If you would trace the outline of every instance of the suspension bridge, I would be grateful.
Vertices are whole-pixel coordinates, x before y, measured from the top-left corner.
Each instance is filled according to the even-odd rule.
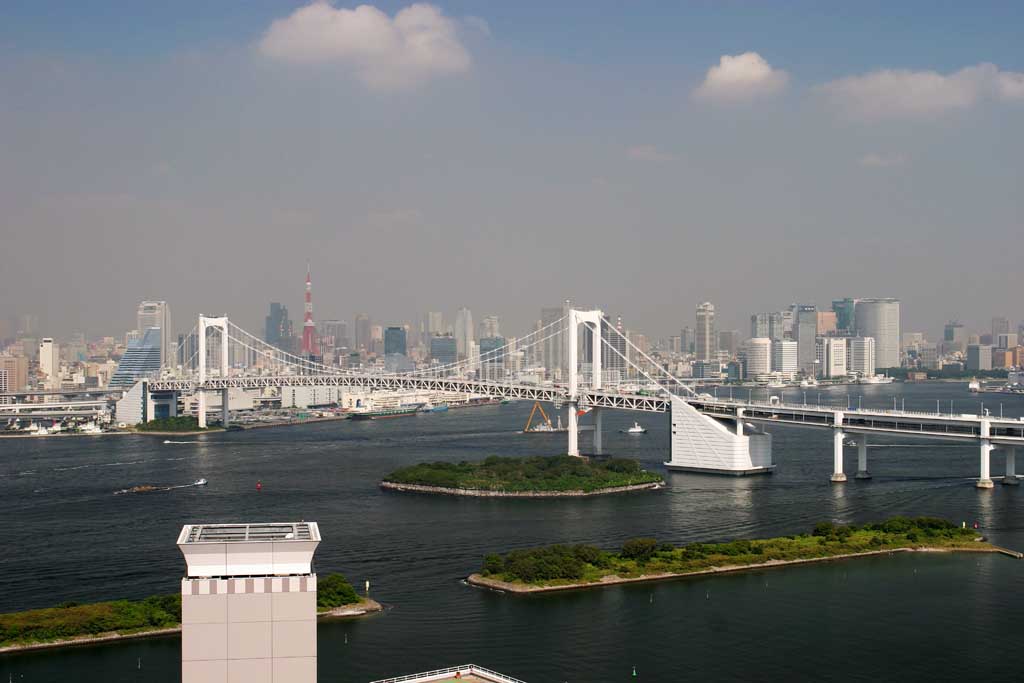
[[[832,431],[833,483],[846,482],[843,460],[844,448],[854,438],[858,453],[856,479],[870,479],[866,452],[873,434],[977,444],[979,455],[978,488],[991,488],[990,455],[998,447],[1005,452],[1006,473],[1003,483],[1016,483],[1015,447],[1024,444],[1024,419],[997,418],[989,415],[951,414],[784,403],[775,397],[768,401],[717,398],[696,391],[683,380],[672,375],[613,326],[602,324],[602,311],[570,309],[566,315],[517,340],[515,350],[525,352],[546,343],[562,343],[566,358],[566,382],[539,384],[516,381],[479,379],[477,370],[484,364],[499,361],[511,350],[509,344],[459,362],[402,372],[342,369],[289,353],[270,345],[231,322],[227,317],[200,316],[195,331],[199,343],[188,365],[197,360],[194,376],[148,380],[146,390],[175,404],[180,394],[196,394],[200,426],[207,426],[207,393],[220,392],[223,425],[229,424],[228,390],[298,387],[338,387],[371,391],[419,391],[469,394],[511,400],[542,401],[568,405],[568,454],[579,456],[580,415],[592,415],[593,453],[599,456],[603,451],[602,412],[609,409],[671,414],[671,458],[665,464],[669,469],[735,475],[771,472],[773,468],[772,439],[764,426],[778,424]],[[603,385],[602,357],[606,354],[647,381],[653,392],[642,392]],[[247,351],[248,367],[232,367],[228,358],[231,344]]]

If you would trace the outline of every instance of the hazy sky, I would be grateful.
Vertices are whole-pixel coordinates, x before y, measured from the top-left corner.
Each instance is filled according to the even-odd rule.
[[[412,320],[422,311],[470,307],[476,317],[498,312],[514,334],[565,297],[623,315],[628,326],[664,336],[693,321],[696,303],[714,301],[723,326],[747,330],[749,314],[799,301],[825,305],[839,296],[897,296],[903,300],[903,328],[935,334],[951,315],[982,329],[995,314],[1023,319],[1020,236],[1024,233],[1024,56],[1022,3],[750,3],[602,2],[445,2],[428,6],[389,2],[368,6],[277,2],[6,2],[0,14],[0,315],[37,312],[49,333],[119,333],[132,325],[138,299],[167,299],[181,328],[198,312],[223,313],[258,333],[269,301],[281,300],[300,318],[306,259],[312,262],[318,319],[369,312],[382,323]]]

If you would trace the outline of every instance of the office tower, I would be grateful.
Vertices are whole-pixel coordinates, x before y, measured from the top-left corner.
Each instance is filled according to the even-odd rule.
[[[164,301],[144,301],[139,304],[137,312],[137,328],[142,335],[150,328],[161,328],[161,368],[173,365],[176,360],[176,346],[169,305]]]
[[[844,377],[848,374],[847,353],[847,338],[839,337],[819,337],[816,343],[816,357],[818,364],[819,376],[826,378],[833,378]]]
[[[481,375],[484,380],[497,381],[504,379],[506,340],[500,336],[482,337],[479,342],[479,354],[481,366]]]
[[[768,314],[768,337],[774,342],[783,340],[785,337],[783,314],[782,312],[773,312]]]
[[[995,338],[996,346],[1001,349],[1010,349],[1018,346],[1018,335],[1015,333],[1010,333],[1001,333]]]
[[[944,326],[943,341],[943,352],[950,353],[963,352],[966,347],[966,332],[964,327],[959,321],[950,321]]]
[[[680,338],[681,352],[685,354],[693,353],[695,348],[695,330],[687,326],[684,326],[681,331]]]
[[[472,312],[467,307],[462,307],[457,310],[455,328],[455,336],[458,354],[462,357],[468,357],[470,349],[470,345],[474,342],[473,323]]]
[[[131,342],[128,346],[108,384],[109,388],[127,388],[132,386],[140,379],[157,377],[161,368],[161,328],[148,328],[141,339]]]
[[[430,356],[437,364],[446,366],[454,364],[457,360],[457,346],[454,337],[450,336],[436,336],[431,338],[430,347]]]
[[[0,366],[0,394],[16,391],[11,387],[10,380],[11,380],[10,375],[7,370]],[[4,396],[0,396],[0,404],[6,404],[11,402],[10,398]]]
[[[992,369],[992,349],[991,345],[971,344],[967,348],[966,359],[967,369],[970,371],[984,371]]]
[[[871,337],[856,337],[847,339],[848,359],[847,368],[848,372],[862,377],[874,375],[877,366],[876,359],[876,340]]]
[[[233,681],[286,681],[290,683],[315,683],[317,679],[317,576],[312,569],[312,558],[321,539],[317,522],[286,523],[184,525],[176,542],[188,566],[181,583],[182,621],[181,652],[181,679],[183,683],[227,683]]]
[[[28,383],[28,370],[29,364],[28,359],[22,356],[0,355],[0,370],[4,370],[7,373],[8,391],[13,392],[18,392],[25,391]]]
[[[771,355],[772,343],[770,339],[766,337],[750,338],[743,346],[743,359],[744,377],[750,379],[756,379],[771,372]]]
[[[384,351],[385,355],[399,354],[402,355],[407,355],[407,337],[405,328],[392,326],[388,327],[384,330]]]
[[[305,286],[304,318],[302,342],[302,356],[307,357],[317,356],[316,329],[313,317],[313,311],[311,287],[311,275],[309,265],[307,263],[307,275]]]
[[[769,313],[758,313],[751,316],[750,321],[750,338],[769,338]]]
[[[719,351],[725,352],[729,358],[735,357],[737,353],[739,345],[739,332],[736,330],[723,330],[718,333],[718,347]]]
[[[713,304],[705,302],[697,305],[696,315],[695,350],[696,360],[717,360],[718,355],[717,338],[715,327],[715,312]]]
[[[291,352],[292,348],[293,329],[286,306],[273,301],[270,305],[269,315],[265,319],[265,341],[269,344],[283,350]]]
[[[566,315],[564,307],[546,307],[541,309],[541,332],[533,339],[540,342],[542,349],[540,361],[547,373],[549,379],[562,378],[564,374],[567,323],[563,321],[559,326],[554,324]],[[551,336],[560,330],[562,334]]]
[[[42,338],[38,345],[38,362],[40,372],[46,376],[45,384],[47,388],[54,389],[59,388],[60,378],[60,354],[59,345],[51,338]]]
[[[355,347],[358,350],[369,351],[371,342],[370,335],[371,321],[369,315],[362,313],[355,315],[354,325]]]
[[[795,340],[796,335],[795,331],[796,317],[796,312],[797,304],[791,304],[791,306],[783,311],[781,310],[783,334],[783,338],[793,339]]]
[[[812,377],[816,375],[815,367],[816,355],[817,323],[817,310],[815,305],[795,305],[796,311],[794,325],[794,336],[798,346],[798,369],[806,375]]]
[[[918,356],[921,366],[926,369],[940,369],[940,355],[938,345],[934,343],[922,342],[918,348]]]
[[[495,315],[488,315],[481,321],[479,338],[490,337],[500,337],[500,318]]]
[[[901,365],[900,348],[901,331],[900,326],[900,303],[898,299],[890,298],[858,299],[855,311],[856,336],[871,337],[875,338],[875,353],[876,369],[899,367]]]
[[[772,371],[779,372],[790,376],[798,371],[798,345],[796,341],[790,340],[772,340],[772,362],[771,367]]]
[[[993,342],[997,340],[1000,334],[1008,334],[1010,331],[1010,321],[1004,317],[993,317],[991,323],[991,334]]]
[[[828,336],[837,333],[837,314],[832,311],[818,311],[816,324],[817,328],[817,332],[819,336]]]
[[[855,310],[857,300],[852,298],[832,300],[832,310],[836,316],[835,322],[837,331],[844,333],[850,333],[854,331],[855,327]]]
[[[320,332],[321,346],[328,347],[332,350],[340,348],[348,348],[350,345],[348,334],[347,322],[340,320],[325,320],[320,325],[321,334]]]
[[[431,338],[437,336],[443,336],[446,332],[444,326],[443,314],[440,312],[429,312],[425,314],[423,337],[423,344],[429,348]]]
[[[602,343],[602,353],[601,360],[604,373],[613,372],[616,379],[620,379],[626,375],[626,360],[629,356],[626,335],[621,316],[617,316],[614,324],[609,316],[605,315],[602,319],[602,338],[608,343]],[[585,357],[590,358],[589,350]],[[589,335],[586,336],[589,341]]]

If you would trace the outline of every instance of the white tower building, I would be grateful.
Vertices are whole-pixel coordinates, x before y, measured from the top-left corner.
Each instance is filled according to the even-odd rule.
[[[51,338],[44,338],[39,341],[38,352],[39,369],[46,377],[46,384],[47,388],[54,389],[59,388],[60,380],[60,362],[59,345]]]
[[[317,679],[317,578],[310,567],[320,536],[316,522],[287,523],[185,525],[176,541],[187,562],[187,573],[181,584],[182,606],[182,683],[210,683],[287,681],[291,683],[314,683]]]
[[[161,367],[173,366],[177,361],[175,355],[177,344],[174,334],[169,306],[166,301],[142,301],[139,305],[137,312],[137,329],[142,336],[148,328],[161,328]]]
[[[857,337],[848,339],[848,372],[856,374],[861,377],[874,375],[876,366],[876,343],[873,337]]]
[[[875,366],[870,370],[873,374],[877,368],[900,367],[900,300],[892,298],[878,298],[874,299],[859,299],[855,310],[856,330],[858,336],[875,338]]]
[[[770,338],[763,337],[749,339],[744,345],[744,374],[746,378],[753,379],[767,375],[771,372],[771,353],[772,343]]]
[[[791,340],[779,340],[772,343],[772,370],[776,372],[780,372],[791,377],[798,369],[798,342]]]

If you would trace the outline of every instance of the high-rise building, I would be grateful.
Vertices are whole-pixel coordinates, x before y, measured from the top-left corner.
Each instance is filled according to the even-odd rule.
[[[835,334],[837,331],[837,314],[833,311],[817,311],[817,332],[819,336],[826,336]]]
[[[900,300],[893,298],[858,299],[855,311],[856,335],[875,338],[876,369],[899,367],[901,363],[900,350],[901,330],[900,325]]]
[[[944,326],[943,341],[943,353],[952,353],[963,352],[966,347],[966,331],[964,325],[957,321],[950,321]]]
[[[351,346],[348,336],[348,331],[347,322],[340,320],[325,320],[320,325],[320,334],[321,348],[332,350],[343,348],[347,348]]]
[[[500,337],[500,318],[495,315],[489,315],[484,317],[480,324],[480,338],[491,337]]]
[[[286,681],[290,683],[315,683],[317,679],[317,577],[311,562],[321,538],[317,522],[184,525],[176,542],[188,566],[181,582],[181,683],[206,683],[234,681]]]
[[[457,310],[455,328],[455,336],[458,354],[462,357],[468,357],[470,346],[474,341],[474,330],[472,314],[470,310],[466,307],[462,307]]]
[[[993,341],[997,340],[1000,334],[1008,334],[1010,331],[1010,321],[1004,317],[993,317],[991,323],[991,335]]]
[[[844,377],[848,374],[847,353],[847,338],[839,337],[819,337],[816,344],[816,353],[818,364],[819,376],[825,378],[835,378]]]
[[[798,371],[799,366],[798,361],[798,345],[796,341],[785,339],[772,342],[772,362],[771,369],[775,372],[780,372],[790,376]]]
[[[769,313],[758,313],[751,316],[750,321],[750,338],[769,338]]]
[[[172,366],[176,361],[176,336],[173,328],[169,306],[166,301],[144,301],[139,304],[137,312],[137,328],[143,335],[149,328],[161,328],[161,367]]]
[[[992,349],[991,345],[971,344],[967,346],[966,359],[966,366],[969,371],[984,371],[992,369]]]
[[[686,326],[681,329],[680,340],[681,352],[685,354],[693,353],[695,348],[695,329]]]
[[[406,330],[402,327],[391,326],[393,327],[387,327],[384,331],[384,351],[385,355],[390,355],[394,354],[407,355],[407,341]]]
[[[798,345],[798,362],[799,370],[808,376],[815,376],[816,347],[817,331],[817,310],[815,305],[795,305],[794,337]]]
[[[835,322],[837,330],[844,333],[850,333],[854,331],[855,327],[855,310],[857,300],[852,298],[832,300],[832,310],[836,316]]]
[[[718,347],[719,351],[724,352],[729,358],[736,357],[739,345],[739,332],[736,330],[723,330],[718,332]]]
[[[617,373],[616,378],[620,379],[626,376],[626,360],[629,356],[626,335],[621,316],[617,316],[614,326],[609,316],[603,316],[602,325],[602,338],[608,342],[602,345],[602,368],[604,372],[611,371]]]
[[[38,360],[40,372],[45,375],[47,388],[54,389],[59,388],[60,378],[60,352],[59,345],[51,338],[46,337],[40,340],[38,347]]]
[[[1011,349],[1018,346],[1018,333],[1008,333],[1001,333],[995,338],[996,346],[1001,349]]]
[[[269,314],[265,319],[265,334],[264,338],[267,343],[282,350],[289,352],[293,351],[293,327],[288,315],[287,307],[277,302],[271,302]]]
[[[436,336],[431,339],[430,346],[430,356],[438,365],[447,366],[453,365],[457,360],[457,346],[454,337],[450,336]]]
[[[109,388],[127,388],[132,386],[140,379],[157,377],[161,368],[160,354],[161,348],[161,328],[149,328],[143,335],[141,339],[131,342],[128,346],[108,384]]]
[[[313,311],[311,287],[311,275],[309,264],[307,264],[307,275],[305,286],[304,318],[302,342],[302,355],[306,357],[313,357],[318,355],[318,346],[316,340],[316,328],[313,316]]]
[[[25,391],[28,383],[28,359],[22,356],[0,355],[0,369],[7,373],[8,392],[18,392]]]
[[[492,336],[479,339],[479,352],[482,378],[486,380],[497,381],[504,379],[506,344],[506,340],[499,336]]]
[[[695,353],[697,361],[718,360],[717,338],[715,327],[715,312],[714,305],[709,302],[705,302],[697,305],[696,314]]]
[[[369,351],[371,346],[371,319],[366,313],[360,313],[355,315],[354,326],[355,346],[356,350]]]
[[[862,377],[874,375],[877,366],[876,359],[876,340],[871,337],[855,337],[847,339],[847,352],[848,357],[847,368],[848,372]]]
[[[766,337],[750,338],[743,346],[743,361],[744,377],[750,379],[756,379],[771,372],[771,353],[772,343],[770,339]]]
[[[566,342],[567,336],[564,332],[568,324],[564,321],[559,325],[554,325],[567,314],[566,307],[546,307],[541,310],[540,327],[543,331],[536,338],[539,342],[542,349],[540,361],[547,373],[549,379],[561,378],[565,376]],[[560,328],[563,333],[554,335]]]

